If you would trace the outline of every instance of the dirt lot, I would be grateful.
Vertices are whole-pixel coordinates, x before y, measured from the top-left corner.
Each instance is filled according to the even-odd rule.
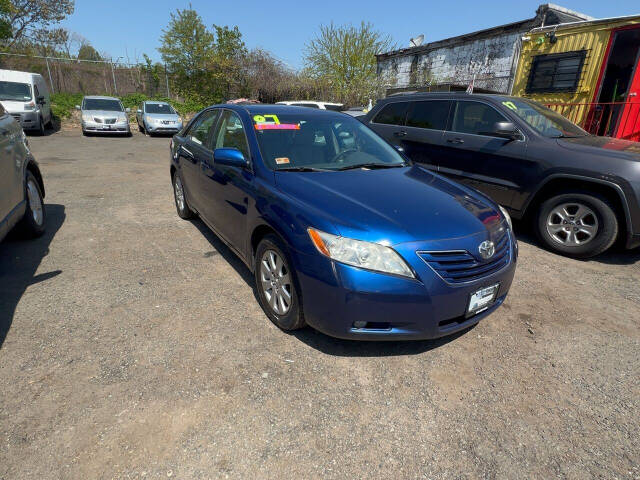
[[[425,478],[640,478],[640,252],[615,252],[585,263],[541,251],[525,234],[520,233],[521,260],[511,293],[503,308],[471,330],[444,340],[406,343],[361,343],[336,340],[307,329],[289,336],[270,324],[255,300],[249,272],[200,221],[181,221],[175,213],[168,174],[168,139],[135,135],[131,138],[84,138],[76,131],[29,139],[42,168],[47,188],[48,233],[36,242],[10,238],[0,245],[0,479],[175,478]]]

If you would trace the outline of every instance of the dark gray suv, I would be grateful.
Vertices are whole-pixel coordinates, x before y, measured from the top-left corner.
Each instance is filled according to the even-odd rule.
[[[29,150],[26,138],[20,125],[0,106],[0,242],[17,223],[22,228],[23,232],[30,236],[38,236],[45,232],[44,186],[38,165]]]
[[[362,121],[417,163],[477,189],[508,209],[513,218],[531,218],[540,241],[548,248],[564,255],[584,258],[596,255],[608,249],[618,238],[628,248],[640,247],[640,143],[591,135],[555,112],[533,101],[511,96],[456,93],[402,94],[380,100]]]

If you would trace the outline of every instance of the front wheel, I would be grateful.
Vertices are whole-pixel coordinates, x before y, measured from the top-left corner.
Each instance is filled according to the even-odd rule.
[[[272,322],[281,329],[289,331],[301,328],[306,325],[301,306],[301,299],[296,286],[296,274],[291,266],[291,262],[286,252],[286,248],[276,235],[267,235],[261,241],[256,249],[255,260],[255,280],[259,301],[264,311]]]
[[[539,210],[536,225],[536,231],[539,238],[546,247],[561,254],[577,258],[589,258],[604,252],[612,246],[618,236],[619,224],[613,207],[607,199],[597,194],[587,193],[568,193],[552,197],[542,203]]]
[[[26,183],[25,188],[26,192],[27,206],[25,214],[21,222],[20,229],[28,236],[34,238],[40,236],[44,233],[45,229],[46,212],[45,212],[42,193],[38,182],[35,177],[31,172],[27,172]]]

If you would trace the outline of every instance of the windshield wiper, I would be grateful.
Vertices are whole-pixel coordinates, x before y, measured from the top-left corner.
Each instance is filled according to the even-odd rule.
[[[285,168],[279,168],[275,170],[277,171],[298,172],[326,172],[331,170],[326,169],[322,169],[310,167],[287,167]]]
[[[561,138],[580,138],[588,136],[589,135],[573,135],[559,134],[561,135],[556,135],[549,137],[552,138],[556,138],[554,139]]]
[[[360,168],[375,169],[394,168],[407,166],[405,163],[397,164],[373,163],[364,163],[360,164],[351,165],[339,168],[337,170],[341,171]]]

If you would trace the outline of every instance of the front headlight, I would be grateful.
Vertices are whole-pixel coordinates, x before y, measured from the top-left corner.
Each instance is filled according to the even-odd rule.
[[[510,230],[511,229],[512,230],[513,229],[512,225],[512,221],[510,216],[508,212],[504,207],[500,206],[499,207],[501,212],[505,218],[508,224]]]
[[[82,120],[86,122],[92,121],[92,117],[88,114],[84,114],[83,112],[82,116]]]
[[[414,274],[397,252],[391,248],[380,244],[357,240],[334,235],[308,227],[308,233],[313,243],[320,253],[332,259],[349,265],[380,272],[394,274],[414,278]]]

